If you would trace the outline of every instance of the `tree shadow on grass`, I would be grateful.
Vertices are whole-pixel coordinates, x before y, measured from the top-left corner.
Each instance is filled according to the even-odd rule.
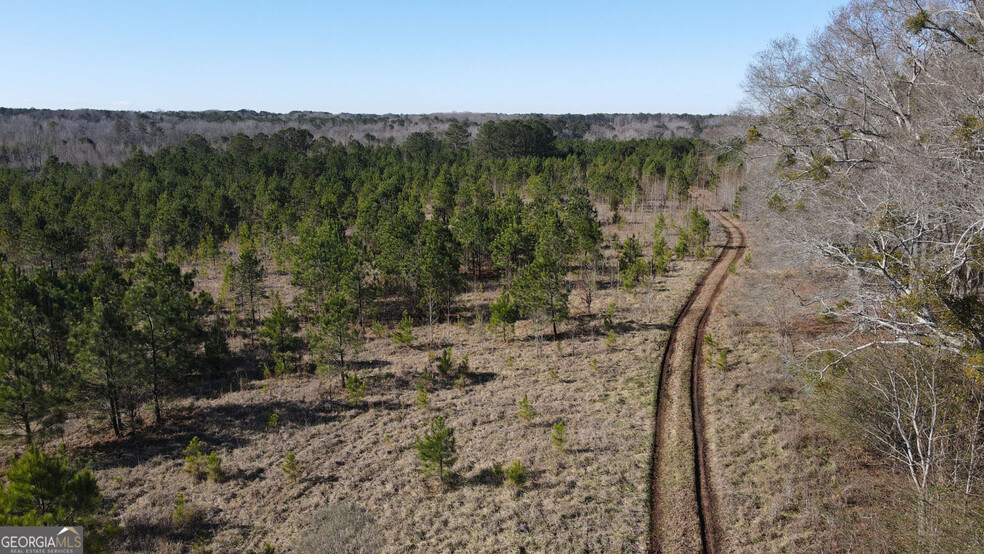
[[[294,402],[274,400],[247,404],[209,405],[188,410],[174,409],[165,412],[166,420],[159,425],[147,427],[123,438],[105,441],[73,449],[72,455],[77,458],[92,461],[95,469],[133,468],[155,457],[161,457],[178,460],[183,458],[183,451],[194,437],[199,437],[206,451],[239,449],[252,443],[260,433],[267,432],[271,414],[277,414],[278,425],[293,425],[306,426],[327,424],[338,418],[338,406],[321,399],[310,402]]]

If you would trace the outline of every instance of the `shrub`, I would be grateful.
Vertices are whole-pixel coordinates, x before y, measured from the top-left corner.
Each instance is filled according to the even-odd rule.
[[[766,205],[769,209],[778,213],[782,213],[788,210],[785,199],[777,193],[767,199]]]
[[[189,527],[194,523],[197,517],[196,509],[188,504],[183,492],[177,496],[174,509],[172,515],[172,520],[175,527],[181,529]]]
[[[562,420],[552,426],[551,440],[553,445],[558,451],[563,451],[567,442],[566,435],[566,427]]]
[[[529,425],[537,414],[528,399],[528,395],[524,393],[524,395],[518,404],[519,408],[518,413],[519,417],[525,424]]]
[[[301,478],[303,473],[303,469],[300,463],[297,461],[295,453],[292,450],[286,453],[285,461],[281,467],[281,468],[287,477],[289,481],[297,483]]]
[[[522,464],[520,460],[516,460],[513,464],[504,469],[504,474],[506,479],[509,483],[517,488],[521,488],[525,485],[527,478],[527,470]]]
[[[280,418],[278,414],[274,412],[268,412],[266,423],[267,430],[274,430],[278,429],[279,425],[279,420]]]
[[[444,416],[438,416],[431,421],[429,430],[425,432],[422,438],[418,436],[416,440],[416,447],[425,474],[436,475],[443,481],[447,482],[449,475],[449,471],[456,461],[455,455],[456,447],[453,428],[446,425]]]
[[[371,325],[371,329],[377,338],[383,338],[386,333],[386,329],[381,323],[377,321],[373,321]]]

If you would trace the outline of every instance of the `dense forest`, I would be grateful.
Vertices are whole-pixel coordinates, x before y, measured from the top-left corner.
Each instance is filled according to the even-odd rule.
[[[521,318],[533,320],[540,336],[556,333],[568,314],[572,270],[590,312],[592,292],[606,275],[626,287],[648,275],[665,273],[670,260],[702,251],[709,235],[708,220],[694,207],[674,249],[658,236],[650,253],[633,237],[613,245],[620,254],[609,266],[600,252],[605,242],[596,206],[604,206],[615,223],[623,211],[687,201],[694,189],[712,186],[716,179],[705,143],[695,139],[648,139],[616,142],[558,138],[547,122],[535,119],[484,123],[473,139],[465,126],[453,122],[443,134],[413,132],[402,145],[341,143],[293,127],[268,135],[237,135],[221,146],[195,135],[150,155],[139,152],[116,166],[71,165],[51,157],[39,167],[0,167],[0,413],[6,433],[36,446],[58,436],[72,414],[96,414],[116,437],[125,437],[168,419],[168,398],[220,388],[254,377],[323,371],[349,393],[366,390],[349,363],[368,332],[392,328],[394,341],[409,333],[411,321],[452,321],[459,293],[498,281],[504,285],[484,317],[503,335]],[[197,271],[222,271],[222,290],[216,297],[195,287]],[[301,293],[289,299],[268,285],[270,275],[280,275]],[[24,521],[47,521],[53,514],[14,511]]]

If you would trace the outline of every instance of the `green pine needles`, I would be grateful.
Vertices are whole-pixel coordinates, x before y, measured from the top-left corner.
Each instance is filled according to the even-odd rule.
[[[456,461],[456,446],[453,428],[447,425],[444,416],[436,416],[431,422],[428,430],[423,435],[416,438],[416,445],[423,472],[427,475],[437,476],[443,483],[448,483],[451,477],[450,470]]]

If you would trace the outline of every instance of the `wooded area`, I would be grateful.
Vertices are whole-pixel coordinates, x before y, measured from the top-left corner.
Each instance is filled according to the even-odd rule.
[[[979,92],[984,89],[984,6],[975,1],[858,0],[837,11],[825,29],[805,43],[789,38],[775,41],[749,69],[746,89],[760,117],[751,117],[746,137],[755,170],[749,183],[763,216],[783,226],[784,265],[798,261],[812,265],[819,286],[788,286],[786,293],[837,330],[807,342],[804,352],[789,358],[810,380],[851,438],[877,454],[882,461],[905,476],[916,499],[909,506],[918,531],[904,549],[953,550],[981,543],[981,417],[984,413],[984,306],[981,301],[984,242],[984,100]]]
[[[671,260],[704,254],[710,222],[694,207],[674,249],[667,244],[666,221],[661,216],[650,253],[634,235],[623,242],[603,236],[596,206],[603,206],[617,224],[623,211],[662,209],[688,200],[692,189],[712,187],[716,177],[704,142],[692,139],[612,141],[561,139],[540,119],[484,123],[472,141],[463,126],[452,123],[444,134],[414,133],[402,145],[338,143],[292,127],[268,136],[238,135],[218,148],[197,134],[151,155],[138,153],[117,166],[70,165],[51,157],[40,167],[0,167],[0,311],[0,413],[7,432],[34,448],[60,436],[70,418],[94,413],[118,439],[145,432],[169,419],[171,398],[243,386],[244,380],[296,374],[323,374],[337,394],[356,406],[366,394],[366,375],[353,364],[369,334],[391,333],[397,344],[414,342],[413,321],[426,321],[429,336],[416,339],[435,346],[434,325],[454,322],[460,293],[501,285],[499,296],[476,316],[505,339],[520,318],[535,325],[538,353],[545,334],[556,339],[570,313],[569,300],[575,285],[590,314],[593,294],[600,286],[633,287],[647,277],[667,273]],[[436,368],[439,378],[468,382],[468,359],[453,361],[448,347]],[[217,297],[195,285],[200,273],[224,276]],[[269,286],[279,276],[300,294],[284,297],[285,289]],[[620,255],[609,263],[601,248],[614,248]],[[417,402],[428,403],[426,378]]]

